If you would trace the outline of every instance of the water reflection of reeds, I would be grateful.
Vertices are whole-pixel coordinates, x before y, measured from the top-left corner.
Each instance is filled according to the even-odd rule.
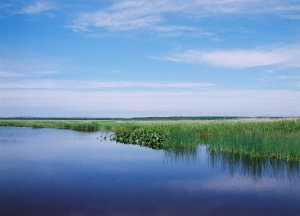
[[[248,155],[244,155],[231,153],[223,153],[225,152],[207,150],[208,159],[211,166],[214,167],[220,167],[225,170],[226,170],[232,175],[239,174],[250,177],[254,180],[259,180],[264,177],[268,177],[278,179],[286,178],[291,179],[300,179],[300,163],[295,161],[290,161],[275,159],[264,158],[256,157],[252,157]]]
[[[240,175],[249,177],[255,181],[258,181],[266,177],[274,179],[279,179],[300,180],[300,163],[296,161],[290,161],[275,159],[256,157],[252,157],[248,155],[237,154],[233,153],[226,153],[219,151],[209,150],[203,145],[200,145],[189,148],[173,148],[164,150],[165,155],[164,160],[170,162],[185,162],[188,164],[196,163],[196,161],[200,159],[199,156],[204,156],[198,152],[205,150],[209,166],[215,169],[221,169],[228,172],[230,176]]]
[[[166,149],[164,150],[165,158],[164,156],[165,161],[175,162],[178,161],[183,161],[189,163],[194,162],[198,160],[198,153],[199,149],[198,146],[193,146],[195,147],[187,148],[172,148]]]
[[[204,137],[207,144],[205,148],[208,158],[209,164],[213,167],[220,167],[224,170],[226,170],[232,175],[238,173],[244,176],[249,176],[254,180],[258,180],[264,177],[279,178],[287,178],[291,179],[298,178],[300,181],[300,161],[286,160],[281,159],[280,151],[285,144],[289,144],[290,140],[283,140],[279,138],[271,139],[266,136],[260,136],[248,133],[239,135],[229,134],[221,134],[221,136],[214,136]],[[199,138],[183,131],[178,133],[165,135],[164,133],[151,131],[137,130],[133,131],[119,131],[113,134],[109,139],[126,144],[133,144],[154,149],[163,149],[165,154],[165,160],[172,162],[182,161],[190,163],[197,161],[198,159],[200,147],[205,145],[199,145]],[[276,143],[276,147],[277,157],[265,152],[270,152],[270,143]],[[282,158],[295,158],[291,152],[290,155]],[[168,140],[167,146],[163,144],[165,140]],[[298,143],[298,141],[293,141],[293,143]]]

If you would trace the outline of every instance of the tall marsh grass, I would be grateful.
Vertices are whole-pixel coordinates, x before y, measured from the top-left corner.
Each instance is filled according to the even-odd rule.
[[[95,131],[99,130],[116,132],[125,131],[138,134],[137,131],[143,131],[143,135],[145,140],[145,133],[151,136],[155,133],[163,134],[163,142],[156,146],[165,149],[174,149],[174,151],[182,149],[194,149],[200,144],[206,144],[208,149],[212,151],[219,151],[247,155],[251,157],[260,157],[275,158],[300,161],[300,118],[292,119],[245,119],[223,120],[205,120],[171,121],[167,120],[153,121],[126,121],[98,120],[0,120],[0,126],[13,126],[43,128],[53,128],[70,129],[84,131]]]

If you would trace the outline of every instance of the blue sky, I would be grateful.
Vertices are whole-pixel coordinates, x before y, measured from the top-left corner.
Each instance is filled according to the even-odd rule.
[[[126,117],[149,116],[300,116],[300,0],[274,0],[270,1],[254,0],[192,0],[188,1],[170,0],[89,0],[85,1],[71,0],[60,1],[56,0],[35,1],[1,0],[0,8],[0,117],[26,116],[47,117]]]

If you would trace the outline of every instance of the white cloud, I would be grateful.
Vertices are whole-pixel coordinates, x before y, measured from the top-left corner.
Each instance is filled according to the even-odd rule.
[[[284,90],[279,90],[275,91],[269,90],[222,90],[208,89],[193,91],[188,89],[179,91],[172,91],[172,89],[162,91],[158,89],[154,90],[134,90],[130,91],[118,90],[109,90],[105,91],[99,90],[88,91],[66,90],[58,90],[38,89],[32,90],[14,89],[2,89],[0,96],[0,112],[1,116],[34,116],[38,115],[43,116],[104,116],[108,117],[117,116],[127,117],[130,116],[170,116],[175,115],[192,116],[215,115],[227,116],[228,115],[253,116],[300,116],[300,112],[298,108],[300,105],[300,91]],[[71,109],[72,112],[66,113],[65,109]]]
[[[54,5],[52,3],[41,1],[36,2],[35,4],[29,5],[25,7],[23,7],[21,13],[26,14],[39,14],[46,11],[50,10],[54,8]]]
[[[39,77],[48,75],[57,74],[58,74],[58,71],[54,70],[50,70],[48,71],[40,71],[25,73],[16,72],[6,71],[0,71],[0,78],[18,78],[35,77]]]
[[[47,2],[39,1],[41,2],[36,2],[35,4],[26,6],[27,7],[22,8],[22,9],[21,13],[28,14],[39,14],[45,11],[47,11],[53,9],[54,7],[53,5]]]
[[[205,0],[193,0],[189,1],[169,0],[152,1],[148,0],[128,0],[124,1],[120,1],[106,8],[93,12],[88,12],[79,14],[76,20],[69,27],[75,30],[87,30],[93,27],[98,27],[110,30],[128,30],[146,28],[159,31],[160,29],[164,29],[164,26],[169,26],[172,20],[168,19],[166,15],[172,13],[173,15],[180,16],[181,19],[185,18],[190,20],[191,18],[194,20],[202,17],[215,16],[219,16],[233,14],[243,15],[252,14],[275,14],[284,17],[293,19],[297,16],[299,16],[300,8],[300,3],[295,1],[291,2],[286,2],[278,0],[271,1],[249,0],[213,0],[209,1]]]
[[[178,62],[195,63],[205,63],[221,67],[241,68],[245,68],[261,66],[274,65],[279,65],[287,67],[300,67],[300,45],[296,44],[277,48],[261,48],[246,50],[247,49],[224,50],[208,51],[192,50],[188,50],[181,53],[172,54],[165,59]]]
[[[278,79],[282,79],[286,80],[287,79],[291,79],[295,80],[300,79],[300,77],[294,76],[279,76]]]
[[[76,21],[74,25],[70,26],[72,28],[78,30],[87,30],[90,26],[108,28],[112,30],[127,30],[140,28],[154,25],[156,23],[161,19],[157,12],[150,10],[149,5],[146,1],[126,1],[121,3],[116,4],[105,10],[100,10],[95,12],[89,13],[81,13]]]
[[[0,77],[3,78],[18,78],[23,77],[23,74],[21,73],[6,71],[0,71]]]
[[[32,1],[27,1],[9,0],[3,0],[8,2],[6,3],[0,3],[0,7],[1,13],[0,17],[4,17],[13,15],[22,14],[35,15],[43,13],[56,8],[56,6],[53,2],[55,1],[40,0]],[[47,16],[51,15],[48,12]]]
[[[6,52],[3,52],[3,57],[0,57],[0,78],[10,78],[8,77],[15,78],[32,78],[43,77],[52,75],[57,74],[62,74],[65,68],[64,66],[68,60],[49,57],[50,56],[44,56],[40,53],[35,54],[33,55],[29,52],[25,52],[7,49]]]
[[[118,88],[128,89],[133,88],[152,88],[181,89],[193,89],[206,88],[214,86],[214,84],[210,83],[186,82],[144,82],[122,81],[112,81],[108,82],[100,81],[86,81],[64,80],[38,79],[24,79],[20,80],[7,81],[7,80],[0,82],[0,89],[57,89],[63,89],[82,90],[80,91],[88,90]],[[17,73],[10,73],[0,72],[0,77],[22,77],[22,75]]]

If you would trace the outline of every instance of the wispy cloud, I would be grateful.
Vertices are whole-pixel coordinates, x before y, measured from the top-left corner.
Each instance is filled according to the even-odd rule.
[[[279,76],[278,79],[282,79],[286,80],[287,79],[292,79],[294,80],[297,79],[295,80],[299,79],[300,81],[300,76],[296,77],[298,76]]]
[[[87,90],[108,89],[133,89],[137,88],[141,89],[145,88],[156,89],[174,89],[172,90],[181,89],[190,89],[209,88],[215,85],[211,83],[183,82],[155,82],[119,81],[104,82],[98,81],[61,80],[39,79],[21,79],[23,80],[4,81],[0,83],[0,89],[48,89],[57,90],[61,89],[68,90],[78,90],[83,91]],[[22,75],[18,73],[10,73],[0,72],[0,77],[19,77]]]
[[[151,13],[147,7],[146,9],[146,1],[126,1],[121,3],[114,5],[104,10],[100,10],[95,12],[87,13],[83,13],[79,14],[78,18],[71,27],[76,30],[86,30],[91,27],[98,27],[107,28],[113,30],[127,30],[145,27],[154,25],[156,23],[161,19],[157,12]]]
[[[44,57],[41,53],[25,52],[20,51],[18,52],[14,49],[2,49],[4,51],[0,57],[0,78],[36,78],[45,77],[53,75],[63,74],[64,65],[68,60],[60,58],[52,58],[48,56]]]
[[[10,1],[9,1],[8,3],[0,3],[0,8],[2,15],[3,16],[7,15],[26,14],[33,15],[42,13],[56,8],[55,3],[54,5],[53,1],[49,2],[50,1],[37,1],[33,3],[31,2]]]
[[[23,74],[21,73],[6,71],[0,71],[0,78],[18,78],[23,77]]]
[[[40,71],[25,73],[14,72],[8,71],[0,71],[0,78],[21,78],[36,77],[40,77],[49,75],[58,74],[59,72],[54,70],[51,70],[47,71]]]
[[[43,1],[39,1],[34,4],[30,5],[29,5],[23,8],[22,9],[21,13],[28,14],[39,14],[46,11],[53,9],[54,9],[54,5],[51,3]]]
[[[299,15],[300,9],[300,3],[296,1],[286,2],[278,0],[271,1],[249,0],[213,0],[209,1],[205,0],[193,0],[189,1],[169,0],[154,1],[146,0],[127,0],[118,2],[108,7],[92,12],[80,13],[72,25],[67,26],[75,30],[89,30],[92,28],[103,28],[109,30],[119,31],[146,28],[153,30],[154,29],[158,31],[165,28],[165,26],[172,26],[172,20],[168,18],[170,14],[180,17],[181,19],[196,20],[203,17],[228,15],[233,14],[241,15],[254,14],[264,14],[262,13],[273,14],[288,18],[292,18]]]
[[[70,109],[74,110],[73,114],[87,116],[126,116],[187,115],[191,116],[212,115],[241,115],[256,116],[260,115],[279,116],[299,116],[300,112],[298,108],[300,105],[300,91],[282,90],[275,91],[271,90],[229,90],[223,89],[215,90],[193,91],[187,90],[178,92],[169,90],[169,91],[150,90],[146,91],[141,90],[129,91],[103,91],[99,90],[91,91],[57,90],[37,89],[25,90],[21,89],[11,90],[1,90],[0,99],[1,104],[0,109],[1,116],[16,116],[29,115],[36,116],[39,114],[43,116],[51,116],[55,115],[66,116],[65,109]]]
[[[268,48],[270,47],[252,49],[248,50],[244,49],[224,50],[205,51],[197,50],[192,49],[178,53],[172,54],[166,57],[167,60],[179,62],[194,63],[205,63],[216,66],[222,67],[241,68],[245,68],[261,66],[274,65],[279,65],[287,67],[300,67],[300,45],[296,44],[297,45],[292,45],[274,48]]]

